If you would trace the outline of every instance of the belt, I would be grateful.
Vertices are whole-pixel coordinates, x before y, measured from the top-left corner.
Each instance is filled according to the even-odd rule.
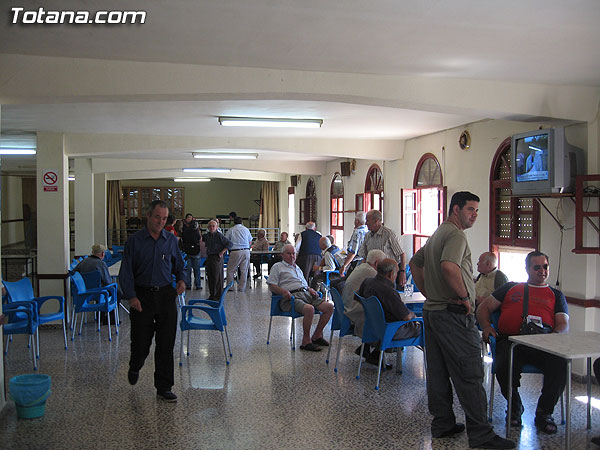
[[[229,251],[231,252],[237,251],[250,250],[249,248],[248,248],[242,248],[238,249],[233,249]]]
[[[289,292],[292,294],[300,292],[305,292],[309,289],[303,287],[292,291]]]
[[[162,286],[151,286],[147,287],[141,286],[135,286],[135,289],[138,290],[154,292],[158,292],[164,289],[171,287],[171,286],[169,283],[168,285]]]

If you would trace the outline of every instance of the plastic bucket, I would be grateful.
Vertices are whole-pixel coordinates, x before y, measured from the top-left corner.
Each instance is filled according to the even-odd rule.
[[[11,399],[15,402],[17,413],[18,418],[35,418],[44,416],[46,400],[51,393],[51,376],[42,374],[27,374],[13,377],[9,381],[9,390]]]

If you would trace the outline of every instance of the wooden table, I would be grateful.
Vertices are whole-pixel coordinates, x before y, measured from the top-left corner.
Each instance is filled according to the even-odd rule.
[[[571,420],[570,422],[572,359],[587,358],[587,429],[591,429],[591,358],[600,357],[600,333],[588,331],[578,331],[576,332],[510,336],[509,339],[512,343],[510,349],[509,362],[508,411],[512,411],[512,388],[513,354],[514,348],[518,345],[523,345],[558,356],[567,360],[566,401],[566,419],[565,448],[570,449],[570,442]],[[510,415],[507,414],[506,436],[508,437],[510,430]]]

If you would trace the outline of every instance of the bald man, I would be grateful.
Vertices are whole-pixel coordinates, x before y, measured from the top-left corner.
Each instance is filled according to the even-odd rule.
[[[497,256],[492,252],[485,252],[480,255],[477,265],[477,267],[479,274],[475,282],[476,296],[476,305],[478,305],[498,288],[508,282],[508,278],[504,273],[497,269]]]

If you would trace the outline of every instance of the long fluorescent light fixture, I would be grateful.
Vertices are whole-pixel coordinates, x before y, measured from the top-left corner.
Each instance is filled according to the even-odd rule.
[[[227,152],[217,152],[213,151],[209,152],[200,151],[198,152],[193,152],[193,157],[197,159],[227,159],[248,160],[255,159],[259,158],[257,153],[240,152],[241,153]]]
[[[242,117],[218,117],[219,123],[223,126],[235,126],[258,127],[272,127],[311,128],[320,128],[323,123],[323,119],[303,119],[281,118],[264,118]]]
[[[223,168],[182,168],[183,172],[194,172],[215,173],[227,173],[231,172],[231,169]]]
[[[68,181],[75,181],[75,176],[73,175],[69,175],[68,177]]]
[[[174,178],[173,181],[176,182],[210,182],[211,180],[210,178],[198,177],[199,178],[187,177],[182,177],[178,178]]]
[[[37,154],[35,149],[30,149],[8,148],[0,148],[0,155],[33,155]]]

